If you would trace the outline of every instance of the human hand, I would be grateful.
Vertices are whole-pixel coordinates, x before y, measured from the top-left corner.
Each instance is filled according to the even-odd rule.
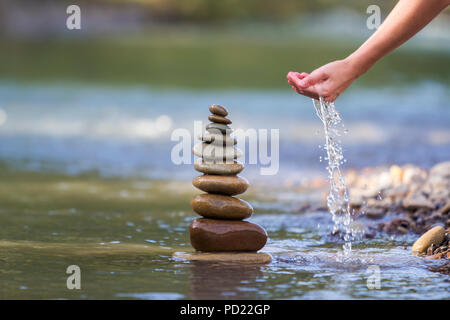
[[[357,69],[353,67],[351,63],[347,60],[339,60],[327,64],[313,71],[311,74],[294,72],[289,72],[287,75],[288,82],[297,93],[316,99],[317,99],[321,96],[328,102],[334,101],[358,76],[360,74]]]

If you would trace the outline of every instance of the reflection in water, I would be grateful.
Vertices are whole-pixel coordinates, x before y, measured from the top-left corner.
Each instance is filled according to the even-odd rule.
[[[202,261],[192,261],[189,265],[189,299],[250,299],[255,298],[255,292],[258,291],[257,286],[258,281],[264,281],[264,274],[262,271],[262,266],[257,264],[220,263],[214,263]]]

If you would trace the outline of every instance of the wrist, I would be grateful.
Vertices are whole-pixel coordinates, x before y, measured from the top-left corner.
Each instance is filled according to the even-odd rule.
[[[344,60],[347,65],[353,80],[359,77],[368,71],[373,64],[368,61],[361,56],[356,52],[354,52],[346,58]]]

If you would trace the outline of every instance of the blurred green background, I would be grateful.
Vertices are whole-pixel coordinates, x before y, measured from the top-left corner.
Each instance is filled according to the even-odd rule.
[[[380,5],[383,19],[396,1],[317,0],[313,1],[288,0],[280,1],[258,0],[150,0],[130,1],[94,0],[77,2],[81,9],[82,30],[70,30],[66,29],[66,8],[72,1],[5,1],[0,4],[1,24],[0,59],[5,62],[0,65],[0,78],[19,81],[58,82],[62,80],[72,82],[88,82],[127,85],[142,84],[154,87],[220,88],[286,88],[285,75],[290,70],[309,72],[327,62],[343,58],[358,47],[373,31],[366,28],[367,8],[370,4]],[[366,86],[411,83],[415,81],[432,80],[449,84],[450,49],[448,31],[450,16],[447,10],[413,41],[380,62],[355,85]]]

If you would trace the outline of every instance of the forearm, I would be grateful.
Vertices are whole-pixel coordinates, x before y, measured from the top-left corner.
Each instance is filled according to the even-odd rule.
[[[369,70],[371,66],[387,54],[401,45],[408,40],[422,29],[445,8],[450,4],[450,0],[400,0],[385,20],[374,34],[358,49],[346,59],[352,66],[355,70],[355,78]]]

